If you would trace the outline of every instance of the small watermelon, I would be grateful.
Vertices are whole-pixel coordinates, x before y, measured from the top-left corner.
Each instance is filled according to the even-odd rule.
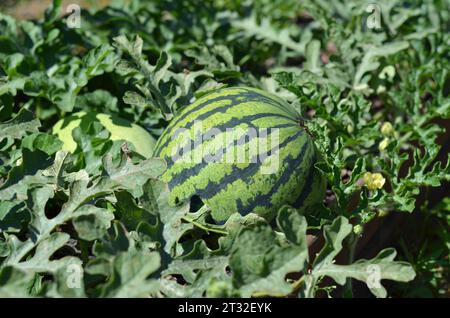
[[[281,206],[288,204],[297,208],[310,206],[322,200],[325,190],[325,180],[313,165],[321,158],[310,136],[302,127],[297,112],[289,105],[277,97],[257,89],[244,87],[219,89],[202,97],[186,108],[172,120],[157,142],[154,155],[166,160],[168,167],[161,179],[168,183],[170,191],[169,200],[171,204],[176,204],[196,196],[211,208],[213,218],[217,221],[224,221],[235,212],[245,215],[249,213],[255,213],[269,220],[273,218]]]
[[[126,120],[113,115],[91,112],[87,113],[83,111],[80,111],[64,118],[58,121],[53,128],[53,134],[56,134],[61,141],[63,141],[63,150],[70,152],[74,152],[76,148],[76,144],[72,137],[72,130],[77,127],[87,128],[92,121],[97,121],[109,131],[111,140],[124,140],[132,144],[136,152],[147,158],[151,158],[156,141],[145,129]]]

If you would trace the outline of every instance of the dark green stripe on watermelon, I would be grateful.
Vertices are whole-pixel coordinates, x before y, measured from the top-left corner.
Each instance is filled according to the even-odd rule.
[[[273,204],[271,203],[271,199],[273,195],[279,191],[280,187],[288,182],[292,178],[298,178],[296,171],[297,167],[302,164],[302,163],[305,158],[306,151],[309,144],[305,142],[298,156],[296,157],[289,156],[284,162],[285,168],[283,172],[280,177],[276,180],[268,192],[254,197],[251,201],[243,205],[241,200],[237,200],[237,207],[239,212],[243,215],[253,212],[256,207],[261,205],[267,208],[271,208]],[[286,202],[291,204],[294,202]],[[306,183],[304,187],[308,185]]]
[[[204,188],[197,189],[197,194],[204,199],[210,199],[226,186],[239,179],[244,181],[258,173],[261,165],[260,163],[250,163],[248,167],[242,169],[235,165],[232,166],[232,173],[226,175],[221,179],[215,182],[211,182]],[[181,185],[190,178],[200,174],[203,169],[209,169],[210,164],[203,162],[199,164],[181,174],[178,174],[169,181],[169,187],[173,189],[179,185]],[[297,134],[292,136],[278,147],[280,148],[284,147],[302,134],[302,132],[297,132]],[[273,154],[275,151],[271,148],[269,155]],[[252,157],[252,162],[257,160]],[[303,150],[307,150],[305,146]]]
[[[200,111],[201,112],[204,106],[216,103],[220,101],[227,100],[231,100],[231,104],[217,110],[224,110],[228,108],[244,102],[252,101],[263,102],[274,105],[279,106],[280,103],[277,101],[254,91],[246,88],[239,88],[240,92],[234,94],[218,96],[214,98],[209,98],[208,99],[209,95],[205,96],[202,102],[197,102],[199,103],[195,107],[191,107],[187,109],[176,118],[172,121],[168,128],[170,128],[176,125],[180,122],[196,112]]]
[[[246,142],[254,141],[253,140],[255,136],[250,136],[245,134],[238,139],[233,141],[228,144],[224,150],[223,155],[229,151],[235,149],[234,147],[242,145]],[[193,140],[189,140],[191,146],[184,154],[189,154],[197,150],[201,145],[202,135],[201,137],[198,133]],[[270,132],[274,129],[279,129],[293,127],[295,126],[292,124],[280,124],[280,125],[272,127],[267,136],[269,137],[271,136]],[[173,165],[175,163],[169,155],[166,160],[169,165]],[[248,127],[257,129],[257,127],[249,123]],[[180,149],[183,148],[184,145],[180,145]],[[221,159],[222,156],[218,156],[218,159]],[[227,128],[229,127],[225,127],[225,129]]]
[[[179,118],[173,119],[177,122],[173,125],[171,125],[166,129],[174,131],[176,124],[181,122],[188,117],[192,115],[192,120],[178,128],[190,129],[196,121],[202,121],[215,114],[224,112],[235,106],[250,102],[261,102],[261,98],[257,99],[259,95],[249,92],[241,94],[214,98],[201,103],[193,109],[186,109],[186,112],[182,113]],[[279,117],[289,119],[295,122],[293,118],[286,115],[275,113],[269,114],[254,114],[245,118],[235,118],[221,125],[216,126],[216,128],[221,129],[235,126],[239,124],[239,120],[246,121],[250,121],[267,116]],[[156,152],[166,148],[171,141],[170,137],[163,134],[160,139],[160,142],[156,146]],[[227,101],[229,100],[231,104],[224,105],[205,112],[201,112],[201,108],[221,101]],[[275,102],[269,99],[265,99],[267,100],[266,104],[274,105]],[[159,157],[159,152],[154,155]]]
[[[172,203],[188,200],[195,195],[199,196],[212,210],[214,218],[218,221],[226,220],[235,211],[243,215],[254,212],[271,219],[282,205],[289,204],[299,208],[316,203],[322,199],[324,192],[324,179],[314,167],[317,157],[317,151],[311,138],[298,123],[299,118],[295,110],[275,96],[253,88],[226,88],[204,96],[183,110],[170,124],[163,133],[156,146],[155,155],[167,160],[168,168],[162,179],[167,182],[171,191],[169,199]],[[246,163],[199,162],[183,163],[172,160],[171,153],[187,145],[193,146],[186,152],[198,155],[199,143],[202,139],[198,133],[194,133],[194,121],[202,121],[202,134],[216,127],[221,133],[215,138],[223,138],[227,128],[254,129],[258,130],[263,128],[268,130],[268,139],[271,139],[275,128],[279,131],[279,145],[269,151],[268,155],[276,155],[279,159],[278,169],[271,174],[261,174],[261,150]],[[225,154],[240,149],[249,153],[251,138],[246,134],[225,145],[224,154],[217,154],[216,160],[222,159]],[[189,137],[182,141],[174,137],[181,128],[187,130]],[[205,140],[202,145],[214,145],[212,140]],[[252,163],[254,159],[259,159],[257,163]]]
[[[235,118],[225,123],[218,125],[214,127],[224,132],[227,128],[232,128],[237,126],[241,124],[246,124],[249,126],[246,128],[252,128],[259,129],[251,121],[261,118],[268,117],[278,117],[288,119],[292,119],[288,117],[276,114],[261,113],[263,114],[256,114],[241,118]],[[173,140],[170,138],[160,146],[157,146],[158,153],[154,155],[159,156],[160,154],[160,150],[168,146],[168,144]],[[198,145],[201,138],[197,134],[192,142],[193,145]],[[288,124],[280,125],[281,128],[288,127],[293,127],[298,124],[294,123]],[[182,127],[183,129],[187,129],[191,128],[194,122],[190,122],[190,123]],[[173,137],[175,138],[177,135],[177,133],[181,133],[181,130],[174,132]],[[200,119],[195,120],[201,120],[205,118],[200,117]],[[181,148],[185,145],[179,145]],[[278,127],[270,127],[273,128],[279,128]],[[193,147],[190,148],[194,151]]]

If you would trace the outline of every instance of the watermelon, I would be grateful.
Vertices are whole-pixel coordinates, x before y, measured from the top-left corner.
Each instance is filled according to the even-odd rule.
[[[84,129],[88,127],[88,125],[94,121],[98,121],[102,125],[110,132],[110,140],[123,140],[131,143],[131,147],[138,153],[147,158],[151,157],[155,146],[156,141],[145,129],[122,118],[115,116],[101,113],[80,111],[64,118],[58,121],[53,127],[52,131],[63,143],[63,150],[70,152],[74,152],[77,146],[72,137],[73,128],[80,127]]]
[[[155,147],[154,155],[166,160],[168,168],[162,176],[163,181],[167,182],[170,190],[169,201],[175,205],[196,196],[211,208],[213,218],[217,221],[226,221],[231,214],[237,212],[243,215],[255,213],[269,220],[273,219],[280,207],[287,204],[297,208],[308,207],[322,200],[325,190],[325,180],[314,165],[321,158],[310,135],[302,128],[299,114],[288,104],[276,96],[257,89],[246,87],[234,87],[221,89],[207,94],[182,110],[170,123],[160,137]]]

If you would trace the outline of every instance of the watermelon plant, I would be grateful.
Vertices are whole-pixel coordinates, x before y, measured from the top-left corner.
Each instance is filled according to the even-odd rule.
[[[449,133],[450,101],[450,17],[448,0],[372,2],[356,0],[308,1],[286,0],[232,1],[105,1],[105,7],[86,6],[76,15],[56,0],[44,11],[26,19],[19,12],[32,1],[21,1],[0,11],[0,297],[448,297],[450,269]]]

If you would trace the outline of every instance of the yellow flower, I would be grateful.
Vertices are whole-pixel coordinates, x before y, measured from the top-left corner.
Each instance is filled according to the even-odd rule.
[[[384,138],[379,144],[378,148],[380,151],[384,151],[387,147],[389,144],[389,140],[388,138]]]
[[[381,189],[385,183],[385,179],[382,175],[381,173],[374,173],[366,172],[363,177],[366,187],[370,190],[374,190]]]
[[[381,129],[381,133],[385,136],[393,136],[395,131],[391,123],[390,122],[386,122],[382,125]]]

